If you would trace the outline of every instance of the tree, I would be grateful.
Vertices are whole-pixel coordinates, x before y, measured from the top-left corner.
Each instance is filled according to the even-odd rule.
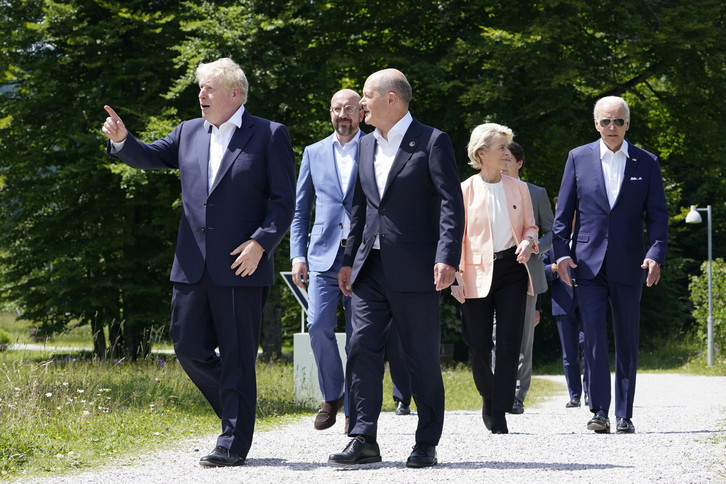
[[[176,43],[176,2],[8,1],[0,5],[0,23],[9,35],[3,43],[0,68],[10,89],[0,96],[0,145],[3,151],[0,211],[6,224],[0,236],[3,297],[16,302],[22,309],[22,318],[42,324],[41,330],[53,334],[72,322],[92,325],[96,356],[107,356],[104,327],[110,324],[112,356],[135,358],[139,349],[148,350],[148,327],[168,321],[168,307],[157,303],[169,299],[170,285],[164,283],[174,241],[167,238],[179,210],[174,205],[179,190],[174,174],[132,173],[117,167],[103,152],[101,129],[104,102],[118,106],[131,123],[146,111],[172,110],[157,94],[174,69],[170,60],[160,62],[156,55]]]

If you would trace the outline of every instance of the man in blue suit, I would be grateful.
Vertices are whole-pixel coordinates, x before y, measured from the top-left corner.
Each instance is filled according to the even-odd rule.
[[[138,141],[128,132],[120,118],[110,106],[104,107],[109,115],[101,131],[109,138],[108,153],[130,166],[145,169],[178,169],[181,183],[182,212],[171,276],[173,287],[170,333],[178,360],[220,418],[222,431],[212,452],[200,460],[202,466],[236,466],[244,463],[252,442],[256,408],[255,362],[257,355],[262,311],[274,279],[273,252],[288,231],[294,211],[295,187],[294,157],[286,126],[251,115],[244,107],[247,98],[248,82],[241,68],[229,58],[199,65],[196,73],[202,117],[183,122],[164,138],[148,144]]]
[[[351,402],[349,435],[353,438],[342,452],[330,455],[329,464],[345,466],[379,462],[381,458],[377,441],[377,423],[382,401],[383,352],[391,325],[396,325],[409,369],[412,391],[418,412],[416,444],[406,463],[410,467],[425,467],[437,464],[436,449],[442,432],[444,413],[444,390],[439,361],[440,340],[439,291],[451,285],[460,259],[464,222],[463,199],[451,141],[445,133],[422,124],[412,117],[408,109],[412,94],[411,87],[403,74],[394,68],[373,73],[365,82],[361,104],[365,112],[365,123],[376,127],[375,132],[361,139],[358,178],[354,194],[350,233],[338,279],[341,292],[352,297],[352,330],[347,366]]]
[[[358,127],[364,115],[359,105],[360,96],[354,91],[345,89],[335,93],[331,100],[330,114],[334,132],[324,139],[305,148],[298,176],[295,213],[291,227],[290,250],[293,282],[301,288],[308,282],[308,326],[311,346],[318,370],[318,380],[324,402],[314,421],[314,427],[321,431],[335,424],[337,412],[344,406],[344,373],[335,335],[338,303],[342,299],[346,320],[346,334],[349,330],[350,310],[350,298],[342,294],[337,283],[337,275],[342,265],[342,260],[350,225],[350,213],[357,171],[358,147],[360,138],[363,134]],[[310,227],[314,207],[315,221]]]
[[[612,307],[612,323],[615,347],[615,415],[617,419],[617,433],[634,433],[632,415],[638,359],[640,306],[643,281],[649,287],[658,283],[667,251],[668,215],[660,167],[656,156],[631,144],[624,139],[630,124],[629,106],[622,98],[610,96],[599,99],[594,108],[594,124],[601,137],[598,141],[575,148],[569,153],[560,188],[555,218],[553,243],[559,276],[567,284],[576,283],[585,332],[585,349],[590,395],[590,410],[594,415],[587,425],[588,429],[600,433],[610,433],[609,408],[611,403],[610,374],[606,321],[608,305]],[[643,220],[648,233],[648,247],[644,245]]]
[[[560,280],[554,256],[554,252],[551,247],[542,258],[544,270],[547,280],[551,282],[550,290],[552,315],[555,317],[563,356],[563,368],[570,399],[566,404],[566,408],[579,408],[581,404],[581,398],[584,393],[585,405],[589,405],[587,379],[587,364],[583,361],[581,374],[580,356],[581,348],[584,348],[584,335],[581,314],[574,287],[566,284]],[[581,378],[584,372],[584,379]]]

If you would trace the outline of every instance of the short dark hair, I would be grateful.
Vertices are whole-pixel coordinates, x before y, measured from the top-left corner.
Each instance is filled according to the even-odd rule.
[[[508,146],[509,150],[512,154],[517,162],[522,161],[522,165],[519,169],[520,175],[525,163],[525,154],[523,149],[521,145],[515,141],[513,141]]]

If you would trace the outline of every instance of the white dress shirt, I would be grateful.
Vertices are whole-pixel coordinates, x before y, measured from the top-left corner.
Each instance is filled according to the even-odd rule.
[[[205,119],[204,123],[205,129],[209,130],[211,126],[211,132],[208,167],[208,192],[211,190],[220,167],[222,158],[236,129],[242,126],[242,116],[244,112],[244,105],[242,105],[231,117],[218,128]]]
[[[337,133],[335,133],[335,139],[333,143],[334,153],[341,189],[344,196],[349,186],[350,181],[358,151],[358,144],[362,133],[359,129],[355,136],[349,141],[345,145],[341,145]],[[350,230],[350,219],[346,212],[344,218],[341,239],[346,239]]]
[[[373,135],[377,141],[377,147],[374,162],[376,180],[380,198],[383,198],[385,188],[389,173],[398,151],[402,140],[406,132],[409,128],[413,119],[408,111],[388,132],[386,140],[383,136],[379,129],[374,130]],[[372,248],[380,249],[380,244],[379,237],[377,234]]]
[[[617,152],[611,151],[605,144],[601,138],[600,143],[600,156],[603,175],[609,203],[610,207],[613,207],[617,198],[623,179],[625,164],[628,157],[628,142],[624,140],[620,148]]]

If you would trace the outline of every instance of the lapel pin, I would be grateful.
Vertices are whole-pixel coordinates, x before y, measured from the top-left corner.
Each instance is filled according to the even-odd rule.
[[[415,146],[415,142],[413,141],[412,140],[409,144],[410,147],[414,147]]]

